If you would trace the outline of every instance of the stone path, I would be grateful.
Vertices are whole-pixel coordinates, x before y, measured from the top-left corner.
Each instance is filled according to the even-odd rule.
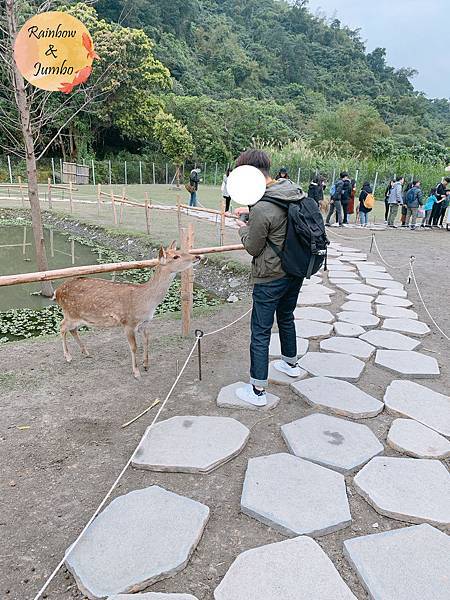
[[[283,439],[288,451],[249,458],[245,474],[238,469],[236,475],[242,487],[239,528],[254,520],[292,539],[252,548],[245,534],[241,535],[249,549],[235,556],[214,592],[215,600],[347,600],[356,599],[325,552],[312,538],[342,531],[341,552],[371,597],[380,600],[445,600],[450,597],[448,570],[450,559],[449,537],[437,529],[450,526],[450,475],[440,460],[450,455],[450,397],[415,382],[391,377],[439,377],[439,361],[417,350],[430,330],[427,324],[420,321],[402,283],[364,253],[334,242],[330,247],[329,272],[319,272],[303,284],[294,314],[301,375],[295,380],[276,370],[271,360],[268,380],[295,405],[307,405],[312,413],[284,424],[276,420],[280,398],[269,392],[267,406],[258,408],[237,399],[236,388],[245,384],[238,381],[217,389],[217,406],[220,416],[176,416],[159,422],[142,442],[133,460],[133,467],[157,471],[191,473],[200,486],[208,486],[209,473],[236,457],[258,432],[237,421],[243,410],[268,413],[259,421],[275,417],[273,435]],[[209,507],[156,485],[117,497],[103,511],[65,562],[80,589],[89,599],[198,600],[189,593],[136,592],[151,587],[153,583],[172,576],[186,566],[208,523]],[[393,521],[391,531],[352,538],[349,500],[356,494],[380,514],[391,519],[421,525],[399,528]],[[365,369],[384,369],[385,385],[368,393],[350,381],[364,383]],[[278,333],[272,332],[269,357],[278,361],[282,353]],[[385,420],[375,418],[384,410],[396,418],[387,430]],[[368,419],[377,421],[376,427],[354,421]],[[338,304],[340,309],[321,308]],[[233,419],[224,415],[232,410]]]

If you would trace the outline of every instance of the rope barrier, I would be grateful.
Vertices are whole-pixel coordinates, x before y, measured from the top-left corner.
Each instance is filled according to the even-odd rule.
[[[380,258],[384,264],[388,267],[392,269],[404,269],[410,266],[410,262],[406,263],[405,264],[396,266],[389,263],[385,260],[380,251],[377,243],[375,234],[373,234],[373,244]]]
[[[70,555],[82,538],[87,530],[101,511],[131,464],[141,444],[143,443],[147,436],[158,420],[174,390],[185,370],[196,348],[200,343],[201,338],[218,333],[230,327],[244,318],[250,313],[252,309],[250,309],[241,316],[225,326],[213,331],[204,334],[201,330],[195,330],[196,339],[182,367],[160,407],[154,418],[118,476],[102,500],[93,514],[76,539],[64,556],[56,566],[41,588],[35,596],[33,600],[39,600],[66,561],[68,556]]]

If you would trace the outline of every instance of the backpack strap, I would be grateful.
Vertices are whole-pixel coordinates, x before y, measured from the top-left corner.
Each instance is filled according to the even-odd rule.
[[[270,198],[266,198],[264,197],[259,200],[260,203],[262,201],[274,204],[288,211],[289,207],[285,202]],[[282,250],[277,246],[269,239],[267,237],[267,243],[269,246],[276,254],[281,260],[282,258]]]

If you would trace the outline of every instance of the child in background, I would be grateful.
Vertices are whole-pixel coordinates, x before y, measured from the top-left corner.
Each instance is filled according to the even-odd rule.
[[[436,192],[436,188],[433,188],[430,192],[430,194],[426,201],[424,205],[425,214],[422,220],[421,227],[431,227],[431,223],[430,223],[432,211],[434,205],[437,201]]]
[[[359,198],[359,211],[360,223],[362,227],[368,227],[368,215],[370,211],[371,213],[372,208],[367,208],[364,202],[369,194],[372,194],[372,188],[369,182],[365,182],[360,193]]]

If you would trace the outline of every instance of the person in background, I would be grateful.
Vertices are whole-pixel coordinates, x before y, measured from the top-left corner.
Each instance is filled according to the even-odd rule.
[[[385,212],[384,219],[386,225],[388,221],[389,208],[389,204],[388,200],[393,186],[394,186],[395,182],[395,180],[390,180],[390,181],[385,191],[384,204],[385,202]]]
[[[343,227],[343,206],[342,199],[349,197],[350,187],[350,181],[347,172],[342,171],[339,178],[334,185],[334,192],[331,196],[330,208],[326,220],[325,225],[330,227],[330,221],[334,212],[336,212],[336,223],[341,227]],[[347,190],[344,194],[344,187],[347,187]]]
[[[433,207],[430,219],[430,223],[432,227],[440,227],[439,222],[440,217],[444,206],[445,206],[444,201],[446,200],[447,192],[447,187],[450,182],[450,177],[445,177],[437,187],[436,190],[436,196],[437,200]]]
[[[445,199],[443,200],[439,222],[440,227],[443,228],[444,224],[444,220],[447,210],[448,207],[450,203],[450,190],[447,189]]]
[[[403,191],[403,203],[401,209],[401,227],[406,229],[407,225],[406,226],[407,207],[406,198],[408,193],[413,186],[413,181],[411,180],[406,186]]]
[[[372,209],[373,208],[367,208],[364,203],[368,195],[373,193],[372,186],[371,188],[370,182],[365,182],[361,190],[359,197],[359,211],[360,223],[362,227],[368,227],[368,216]]]
[[[436,195],[436,188],[433,188],[430,193],[424,205],[424,209],[425,213],[421,223],[421,227],[430,227],[431,225],[430,221],[432,210],[434,204],[437,200]]]
[[[348,225],[348,220],[349,208],[352,192],[353,185],[347,173],[343,180],[343,184],[341,200],[342,205],[343,219],[343,225],[346,226]]]
[[[201,170],[200,168],[195,168],[190,171],[189,183],[191,191],[190,192],[190,197],[189,206],[193,206],[193,207],[197,206],[197,193],[200,180],[200,176]]]
[[[233,168],[229,167],[228,166],[226,172],[223,177],[223,181],[221,187],[222,195],[225,201],[225,212],[228,212],[230,208],[231,197],[229,195],[227,188],[227,180]]]
[[[348,223],[348,215],[353,215],[355,211],[354,205],[355,201],[356,189],[356,181],[355,179],[351,179],[351,191],[347,209],[347,219],[346,221],[344,216],[344,223]]]
[[[398,208],[403,205],[403,196],[402,189],[404,182],[404,176],[398,176],[391,190],[388,201],[389,205],[388,223],[388,227],[396,228],[395,222],[398,212]]]
[[[324,190],[326,186],[326,182],[323,176],[316,176],[311,182],[308,189],[308,196],[316,201],[319,207],[323,201],[324,197]]]
[[[283,167],[278,171],[278,172],[275,178],[276,182],[277,181],[281,179],[285,179],[290,180],[290,179],[287,168]]]
[[[411,230],[416,230],[416,225],[417,217],[419,206],[423,205],[423,193],[421,189],[421,182],[416,180],[415,180],[406,195],[405,201],[407,213],[406,212],[405,226],[408,227],[411,220]]]

